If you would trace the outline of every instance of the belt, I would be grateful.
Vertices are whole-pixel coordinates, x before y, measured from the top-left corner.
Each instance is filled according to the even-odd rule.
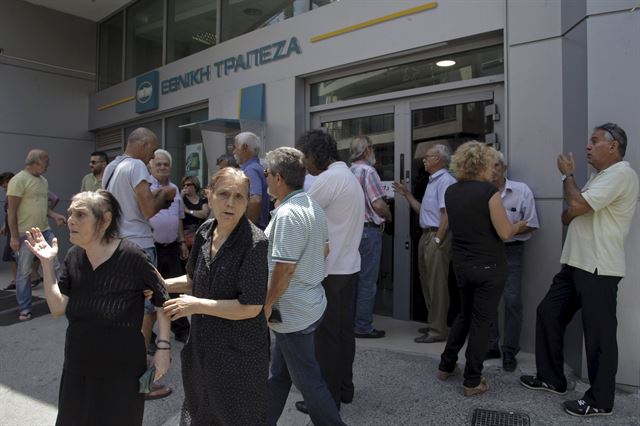
[[[422,228],[422,232],[424,233],[437,232],[439,228],[437,227],[424,227],[426,228]]]
[[[157,249],[158,248],[168,248],[174,246],[178,244],[178,241],[173,241],[175,242],[167,243],[154,243]]]
[[[508,242],[504,243],[506,247],[513,246],[520,246],[524,244],[524,242],[522,241],[511,241],[513,242]]]
[[[364,227],[372,227],[379,228],[383,226],[384,224],[384,223],[379,225],[374,223],[375,222],[365,222],[364,225]]]

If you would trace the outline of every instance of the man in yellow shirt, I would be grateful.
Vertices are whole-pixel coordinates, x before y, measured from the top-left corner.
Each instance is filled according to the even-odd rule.
[[[42,176],[46,171],[49,164],[49,156],[45,150],[32,150],[28,153],[25,163],[25,168],[10,180],[7,191],[8,203],[8,223],[11,235],[10,244],[11,249],[17,254],[16,297],[20,310],[19,317],[20,321],[31,320],[31,286],[29,278],[33,259],[33,255],[26,245],[25,240],[25,234],[33,227],[39,227],[49,245],[55,236],[48,225],[48,217],[54,219],[57,225],[61,226],[66,223],[65,217],[52,211],[48,204],[48,181]]]
[[[580,400],[564,402],[566,413],[579,417],[610,415],[614,406],[615,382],[618,362],[616,304],[618,284],[625,273],[624,241],[629,231],[636,206],[639,188],[638,176],[624,158],[627,142],[626,132],[614,123],[607,123],[595,128],[586,148],[588,162],[596,170],[581,191],[574,180],[575,163],[572,154],[559,156],[557,162],[562,178],[567,207],[562,214],[562,223],[569,226],[561,257],[562,269],[554,278],[548,293],[537,308],[536,341],[536,376],[521,376],[520,383],[529,389],[542,390],[561,395],[567,394],[567,382],[564,373],[563,341],[566,327],[577,311],[581,308],[590,388]]]

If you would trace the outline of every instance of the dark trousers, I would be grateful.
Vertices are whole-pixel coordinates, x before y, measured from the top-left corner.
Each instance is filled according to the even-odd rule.
[[[496,308],[500,299],[506,278],[506,265],[490,265],[455,269],[462,306],[462,309],[450,330],[445,349],[441,356],[439,370],[450,372],[454,370],[458,358],[458,354],[468,336],[463,384],[467,387],[475,387],[480,384],[483,365],[488,346],[489,328],[491,322],[495,320]]]
[[[615,382],[618,361],[616,304],[618,284],[621,277],[602,276],[569,266],[564,265],[561,271],[554,277],[552,285],[537,309],[536,336],[536,362],[538,378],[560,389],[565,388],[567,383],[564,373],[564,365],[563,344],[566,327],[578,310],[582,308],[582,318],[589,379],[591,386],[582,398],[589,404],[600,409],[612,409],[614,404]]]
[[[354,390],[352,379],[353,375],[352,370],[355,353],[355,339],[353,329],[353,288],[358,278],[358,273],[347,275],[328,275],[323,282],[327,301],[327,306],[323,320],[315,334],[316,357],[320,365],[323,377],[338,407],[340,407],[341,395],[346,399],[352,399]]]
[[[163,278],[172,278],[184,275],[185,272],[180,259],[180,244],[176,242],[169,244],[155,244],[157,255],[157,268]],[[190,327],[189,322],[187,318],[181,318],[171,322],[171,330],[176,336],[188,334]],[[169,294],[173,298],[178,297],[178,294]]]

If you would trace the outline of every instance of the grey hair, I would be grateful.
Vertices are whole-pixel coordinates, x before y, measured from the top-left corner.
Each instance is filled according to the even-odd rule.
[[[306,171],[303,161],[304,154],[296,148],[288,147],[281,147],[271,151],[266,154],[266,164],[268,172],[274,175],[279,174],[283,179],[286,185],[294,190],[300,189],[303,187]]]
[[[497,154],[497,158],[500,163],[505,166],[507,166],[507,163],[505,159],[504,155],[501,151],[497,151],[496,149]]]
[[[169,161],[169,165],[171,168],[172,164],[172,158],[171,154],[167,151],[163,149],[158,149],[154,151],[154,159],[150,160],[153,162],[154,161],[156,156],[161,155],[166,157]]]
[[[255,156],[259,156],[260,152],[260,148],[261,142],[259,137],[255,134],[251,132],[243,132],[236,135],[235,140],[240,146],[245,145],[251,149],[254,152]]]
[[[439,157],[443,163],[448,167],[451,161],[451,156],[449,148],[445,145],[441,144],[437,144],[433,146],[432,146],[430,150],[433,150],[438,153]]]
[[[47,151],[38,149],[34,149],[29,151],[26,158],[25,163],[26,166],[33,165],[33,164],[41,162],[44,158],[48,157],[48,155]]]
[[[605,136],[609,142],[614,140],[618,141],[618,150],[621,157],[625,156],[627,144],[627,136],[625,131],[619,126],[615,123],[609,122],[595,127],[594,130],[602,130],[605,132]]]
[[[149,139],[157,138],[156,134],[152,131],[146,128],[141,127],[132,131],[129,136],[127,140],[127,145],[136,143],[137,142],[143,142]]]
[[[368,136],[355,136],[352,140],[350,147],[350,161],[355,161],[361,159],[368,148],[372,146],[372,142]]]

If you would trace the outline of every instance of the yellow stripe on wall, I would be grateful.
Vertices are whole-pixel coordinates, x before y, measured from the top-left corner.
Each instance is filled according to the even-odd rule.
[[[119,105],[128,102],[135,100],[136,96],[130,96],[125,98],[124,98],[98,107],[97,110],[100,111]]]
[[[384,16],[346,27],[327,33],[312,37],[310,40],[313,43],[354,31],[372,26],[381,23],[420,12],[436,8],[437,6],[437,2],[431,2],[423,5],[397,12]]]

